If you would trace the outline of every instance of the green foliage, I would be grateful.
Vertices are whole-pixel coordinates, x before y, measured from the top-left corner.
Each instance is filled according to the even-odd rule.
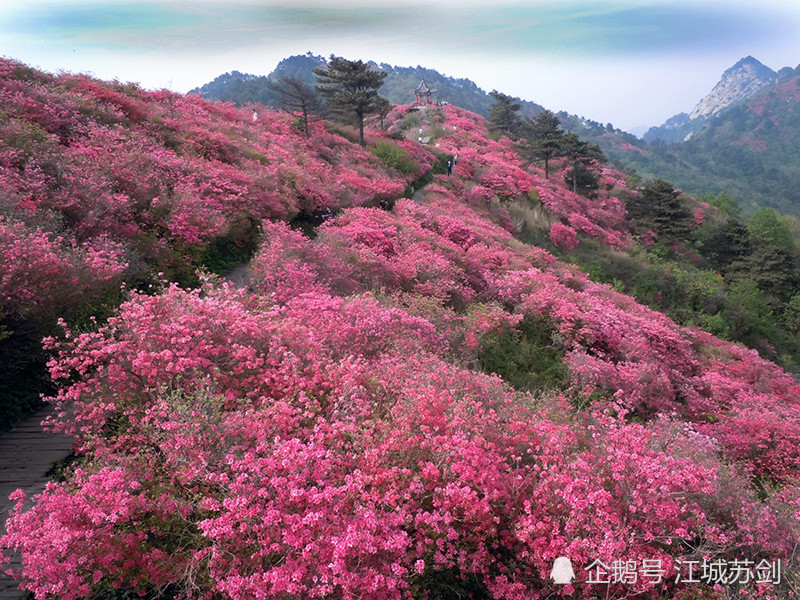
[[[725,313],[726,320],[731,336],[736,339],[747,340],[752,344],[760,340],[769,338],[770,330],[774,325],[774,316],[768,301],[756,282],[751,279],[743,279],[733,284],[730,288],[730,302]]]
[[[493,333],[486,334],[480,341],[480,349],[479,360],[482,370],[488,373],[496,373],[516,389],[524,391],[538,392],[544,390],[561,388],[566,384],[568,373],[563,361],[564,352],[554,341],[554,329],[548,318],[527,316],[514,328],[501,334]]]
[[[751,237],[755,242],[768,244],[785,249],[790,252],[795,252],[797,249],[791,232],[782,216],[776,210],[769,208],[760,208],[747,217],[747,226]]]
[[[705,201],[710,205],[715,207],[727,215],[733,217],[741,217],[741,206],[725,192],[721,192],[715,196],[711,193],[704,194],[697,197],[698,201]]]
[[[718,313],[711,315],[699,315],[699,324],[702,329],[722,339],[731,339],[731,334],[729,325],[727,320],[722,313]]]
[[[0,362],[3,366],[3,374],[0,378],[0,431],[8,430],[21,420],[43,406],[39,394],[52,392],[49,379],[46,375],[46,363],[48,358],[41,345],[41,338],[53,332],[42,330],[39,324],[31,320],[5,315],[0,322]]]
[[[379,96],[376,102],[375,108],[375,112],[379,115],[380,123],[380,127],[383,131],[384,127],[384,119],[386,118],[393,108],[393,105],[390,101],[383,97]]]
[[[432,171],[435,174],[447,174],[447,162],[453,158],[435,147],[429,147],[428,150],[437,158],[437,162],[433,164]]]
[[[760,289],[770,296],[774,302],[785,301],[789,299],[796,290],[800,282],[797,266],[797,254],[791,252],[785,248],[768,244],[756,244],[749,256],[732,264],[729,269],[730,276],[734,279],[748,278],[754,280]]]
[[[640,232],[651,230],[666,241],[677,241],[689,239],[692,229],[692,214],[682,201],[680,192],[676,191],[670,182],[659,179],[647,181],[637,197],[632,199],[628,204],[628,217]]]
[[[800,294],[794,294],[784,306],[783,321],[790,330],[797,332],[800,328]]]
[[[576,134],[569,132],[563,136],[561,153],[572,165],[572,170],[568,177],[574,193],[581,193],[587,196],[600,187],[596,176],[587,168],[592,164],[606,161],[605,157],[597,144],[580,139]]]
[[[404,175],[411,175],[417,172],[420,167],[407,153],[404,149],[395,143],[383,140],[378,140],[374,146],[369,149],[387,166],[394,169]]]
[[[413,110],[406,113],[400,121],[400,129],[404,131],[412,129],[416,129],[422,126],[422,116],[417,110]]]
[[[425,573],[417,578],[413,586],[412,597],[416,600],[463,600],[468,598],[475,600],[489,600],[491,596],[481,577],[475,574],[462,574],[456,566],[451,568],[438,570],[426,569]]]
[[[735,261],[741,260],[749,254],[751,250],[750,236],[747,227],[737,218],[730,216],[720,225],[714,225],[708,220],[697,230],[698,246],[702,254],[713,266],[724,271]]]
[[[595,173],[582,163],[578,163],[566,172],[565,177],[565,183],[571,187],[575,192],[585,196],[590,196],[599,189],[599,181]]]
[[[210,243],[202,248],[200,259],[200,263],[212,273],[224,275],[238,265],[248,261],[256,251],[258,239],[258,228],[254,219],[243,219],[238,222],[226,236],[215,239]]]

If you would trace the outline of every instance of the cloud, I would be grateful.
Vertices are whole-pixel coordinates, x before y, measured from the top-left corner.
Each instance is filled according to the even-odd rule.
[[[69,6],[62,4],[37,4],[5,16],[5,30],[21,32],[40,39],[44,43],[63,43],[92,46],[109,44],[115,47],[125,46],[146,51],[175,45],[169,38],[177,38],[186,44],[201,48],[211,44],[224,44],[231,47],[248,47],[273,39],[327,36],[345,36],[364,32],[389,34],[405,24],[410,30],[415,18],[404,9],[381,6],[363,9],[345,8],[320,8],[256,4],[245,2],[228,3],[144,2],[121,3],[106,1],[95,1]]]
[[[755,12],[730,5],[682,4],[656,2],[624,3],[616,2],[568,2],[475,8],[459,13],[454,11],[446,26],[434,31],[443,39],[460,46],[493,47],[497,52],[513,51],[520,53],[580,56],[601,54],[610,56],[635,53],[656,53],[725,46],[735,43],[742,45],[784,32],[790,33],[790,25],[768,11]]]
[[[21,32],[47,43],[126,47],[149,51],[178,45],[201,48],[222,45],[231,49],[293,41],[339,40],[345,46],[354,35],[377,44],[415,45],[421,50],[471,52],[513,52],[534,55],[605,55],[666,52],[676,49],[716,47],[733,43],[745,44],[789,29],[790,23],[779,20],[773,12],[730,4],[577,0],[484,3],[467,0],[440,0],[436,2],[368,2],[253,1],[222,2],[175,0],[165,2],[92,0],[70,5],[34,1],[4,16],[5,30]]]

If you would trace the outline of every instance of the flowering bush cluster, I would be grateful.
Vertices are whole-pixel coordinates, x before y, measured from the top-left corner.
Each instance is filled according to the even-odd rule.
[[[624,422],[624,412],[587,411],[570,420],[567,401],[556,396],[533,406],[494,378],[449,363],[449,346],[428,321],[376,302],[369,294],[338,298],[322,292],[305,292],[278,304],[268,298],[209,285],[191,293],[172,286],[156,297],[135,294],[106,327],[48,342],[56,353],[50,372],[64,384],[55,402],[75,419],[59,418],[54,426],[77,436],[79,449],[88,458],[64,484],[50,484],[33,509],[22,513],[22,495],[3,542],[24,551],[26,587],[40,597],[80,598],[99,586],[132,588],[143,593],[167,588],[184,597],[408,597],[441,581],[453,586],[466,579],[494,598],[522,599],[566,592],[547,580],[554,557],[568,555],[578,564],[618,557],[660,559],[666,568],[700,538],[721,549],[753,553],[789,551],[793,531],[774,509],[760,507],[756,523],[775,528],[766,539],[744,534],[757,502],[728,505],[713,444],[668,418],[649,428]],[[592,595],[584,577],[574,585]]]
[[[119,243],[104,236],[90,239],[81,247],[40,229],[31,227],[14,218],[5,218],[0,215],[0,256],[4,262],[0,275],[0,313],[53,318],[57,315],[99,296],[105,291],[119,286],[122,276],[128,265],[125,258],[125,248]]]
[[[532,167],[524,170],[519,167],[521,162],[511,141],[507,137],[495,142],[489,138],[486,120],[462,109],[448,105],[442,108],[445,135],[437,140],[437,145],[451,155],[458,155],[454,173],[469,181],[468,194],[485,202],[495,199],[504,201],[527,198],[533,191],[544,206],[559,218],[565,220],[577,231],[616,247],[629,248],[631,242],[625,215],[625,205],[617,196],[622,189],[627,189],[622,174],[605,166],[598,167],[603,186],[596,197],[588,198],[572,192],[555,181],[545,178],[543,169]],[[451,130],[451,123],[457,126]]]
[[[187,97],[165,91],[148,92],[132,85],[100,82],[84,76],[40,74],[28,77],[26,67],[4,59],[0,89],[5,114],[0,124],[0,187],[9,210],[61,214],[79,241],[103,232],[118,241],[135,240],[155,234],[177,246],[203,244],[226,235],[243,213],[256,219],[287,218],[325,208],[371,204],[401,196],[406,185],[419,175],[389,172],[375,155],[318,126],[309,141],[292,126],[289,117],[263,109],[257,124],[250,120],[252,110],[208,103],[198,96]],[[423,170],[435,161],[429,152],[417,150],[414,157]]]

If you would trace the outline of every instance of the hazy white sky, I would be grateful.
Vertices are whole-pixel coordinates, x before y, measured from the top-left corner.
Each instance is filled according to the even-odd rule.
[[[49,71],[88,72],[102,78],[137,82],[147,88],[168,88],[183,93],[231,70],[267,75],[283,57],[309,52],[409,66],[423,65],[455,77],[467,77],[488,91],[495,89],[539,103],[550,109],[565,111],[630,130],[660,123],[677,112],[688,111],[712,88],[724,70],[749,54],[773,69],[800,64],[800,3],[796,0],[572,0],[395,0],[296,0],[2,0],[0,7],[0,54]]]

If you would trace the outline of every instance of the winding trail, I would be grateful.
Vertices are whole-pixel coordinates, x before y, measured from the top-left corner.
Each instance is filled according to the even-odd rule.
[[[50,405],[20,423],[14,429],[0,436],[0,516],[2,523],[1,533],[5,533],[5,523],[15,503],[8,499],[9,494],[21,487],[29,498],[42,491],[49,480],[47,473],[53,462],[63,459],[68,455],[73,443],[73,438],[53,435],[44,431],[40,423],[54,412],[54,407]],[[23,597],[16,581],[3,573],[0,577],[0,600],[18,600]],[[3,567],[2,572],[9,568],[21,568],[20,556],[13,556],[11,564]]]
[[[224,275],[224,279],[225,279],[233,283],[235,287],[240,289],[248,286],[252,279],[250,271],[250,263],[249,261],[245,263],[239,264]]]
[[[425,186],[421,186],[418,190],[416,190],[412,197],[412,199],[415,203],[420,204],[423,202],[424,196]]]

